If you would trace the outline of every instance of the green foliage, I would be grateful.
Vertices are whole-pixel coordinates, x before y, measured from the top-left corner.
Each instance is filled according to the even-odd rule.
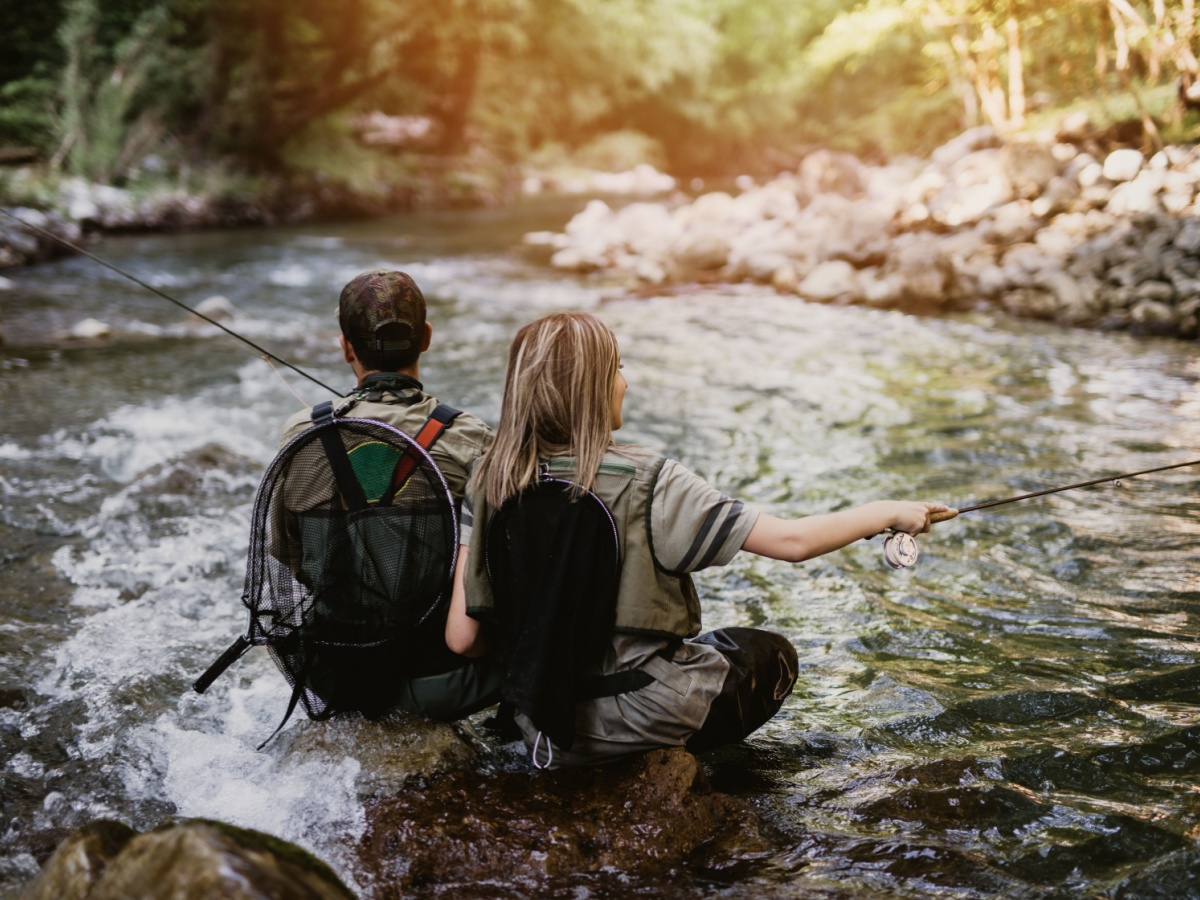
[[[659,142],[640,132],[628,130],[602,134],[581,147],[574,153],[574,161],[577,165],[598,171],[617,172],[628,171],[640,164],[649,164],[660,169],[664,164],[665,156]]]
[[[0,24],[8,52],[0,60],[0,141],[41,148],[66,171],[101,181],[130,180],[147,151],[183,164],[190,153],[222,169],[307,178],[386,203],[401,197],[434,196],[457,201],[503,193],[504,168],[528,160],[621,169],[646,160],[677,175],[778,171],[818,144],[869,154],[924,153],[972,123],[984,74],[990,90],[1009,91],[1010,48],[1019,56],[1025,95],[1041,94],[1058,107],[1129,93],[1130,73],[1114,74],[1114,32],[1107,0],[582,0],[47,0],[0,0]],[[1145,22],[1130,28],[1132,82],[1154,112],[1171,107],[1150,102],[1176,73],[1150,0],[1131,0]],[[353,113],[371,111],[426,118],[437,125],[422,145],[382,151],[359,144],[348,124]],[[1167,19],[1182,36],[1185,0],[1163,0]],[[1009,47],[1009,17],[1019,23],[1020,46]],[[1188,134],[1193,126],[1185,119],[1175,133]]]
[[[55,73],[61,65],[62,54],[55,36],[61,22],[61,4],[56,0],[47,0],[34,4],[19,0],[0,0],[0,29],[4,50],[0,55],[0,145],[30,146],[48,153],[53,147],[53,118]]]
[[[29,76],[0,84],[0,142],[34,147],[46,153],[51,143],[54,126],[54,102],[56,87],[53,81],[45,77]]]
[[[506,191],[504,167],[495,159],[479,152],[450,159],[412,152],[397,152],[365,146],[353,136],[347,117],[343,115],[314,122],[289,141],[281,160],[290,177],[300,184],[317,187],[328,209],[342,208],[349,212],[381,212],[405,206],[473,206],[497,202]]]
[[[59,80],[58,115],[59,146],[51,163],[96,182],[107,183],[122,179],[144,154],[163,145],[172,113],[187,105],[194,85],[202,80],[202,67],[197,64],[198,55],[170,42],[175,22],[167,5],[132,0],[103,6],[96,0],[67,0],[64,19],[58,35],[66,56]]]
[[[962,128],[961,109],[934,59],[924,52],[930,37],[912,5],[881,0],[870,0],[839,15],[804,48],[791,85],[808,140],[861,154],[925,153],[958,132]]]

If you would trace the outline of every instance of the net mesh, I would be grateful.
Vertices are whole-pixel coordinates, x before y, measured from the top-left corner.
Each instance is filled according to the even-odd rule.
[[[255,501],[243,602],[250,611],[249,642],[266,645],[310,717],[321,718],[350,708],[370,712],[388,706],[405,672],[404,640],[447,603],[459,543],[454,501],[439,469],[425,451],[404,433],[374,420],[343,418],[311,428],[283,448],[267,470]]]

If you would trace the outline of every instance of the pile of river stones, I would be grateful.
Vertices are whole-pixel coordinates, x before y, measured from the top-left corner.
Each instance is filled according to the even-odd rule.
[[[1072,325],[1193,339],[1200,333],[1200,147],[1170,146],[1150,155],[1132,146],[1106,147],[1085,117],[1065,118],[1054,134],[1004,138],[988,126],[967,131],[935,151],[927,161],[901,160],[871,166],[848,154],[820,150],[805,156],[797,170],[759,185],[739,178],[740,193],[716,192],[658,202],[636,202],[615,209],[596,199],[569,222],[564,233],[537,232],[525,236],[526,244],[550,248],[554,267],[622,276],[649,289],[666,284],[723,281],[758,281],[809,300],[930,313],[985,308]]]

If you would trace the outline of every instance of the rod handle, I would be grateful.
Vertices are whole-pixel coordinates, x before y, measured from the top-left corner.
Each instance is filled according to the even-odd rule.
[[[930,517],[931,523],[937,523],[950,520],[958,516],[960,512],[956,509],[950,509],[945,511],[932,513]]]

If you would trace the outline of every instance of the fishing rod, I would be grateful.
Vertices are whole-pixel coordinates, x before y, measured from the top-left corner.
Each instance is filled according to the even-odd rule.
[[[1120,484],[1123,479],[1186,467],[1200,465],[1200,459],[1095,479],[1064,486],[1031,492],[1003,499],[989,501],[971,506],[930,514],[931,523],[946,521],[966,513],[1012,503],[1033,498],[1106,483]],[[885,539],[883,550],[884,560],[890,566],[897,569],[910,567],[915,564],[919,553],[915,539],[910,533],[894,532]]]
[[[98,263],[218,328],[233,337],[241,341],[260,353],[265,357],[286,367],[333,394],[340,395],[337,391],[302,369],[215,320],[182,302],[115,265],[99,257],[45,228],[24,220],[0,206],[0,212],[21,225],[45,236]]]

